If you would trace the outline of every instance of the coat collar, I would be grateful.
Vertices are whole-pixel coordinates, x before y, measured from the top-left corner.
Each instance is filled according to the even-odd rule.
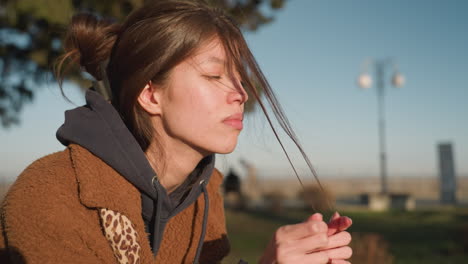
[[[72,143],[69,147],[77,181],[79,190],[79,198],[82,204],[90,208],[105,208],[120,212],[132,218],[136,216],[141,220],[141,203],[140,192],[134,186],[107,164],[84,148]],[[133,223],[136,219],[131,219]]]
[[[71,144],[67,147],[70,149],[70,155],[75,172],[78,188],[78,193],[80,201],[83,205],[89,208],[97,209],[101,216],[102,212],[112,212],[113,215],[124,215],[133,224],[132,228],[139,234],[139,243],[142,251],[138,254],[142,263],[154,262],[149,242],[146,235],[145,226],[141,214],[141,199],[140,192],[129,182],[107,164],[84,148],[75,144]],[[103,218],[101,223],[105,223],[106,218]]]

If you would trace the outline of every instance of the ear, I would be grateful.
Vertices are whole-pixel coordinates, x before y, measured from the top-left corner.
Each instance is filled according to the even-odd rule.
[[[143,109],[151,115],[160,115],[161,113],[161,98],[162,98],[161,94],[162,90],[151,82],[149,82],[140,93],[138,97],[138,102]]]

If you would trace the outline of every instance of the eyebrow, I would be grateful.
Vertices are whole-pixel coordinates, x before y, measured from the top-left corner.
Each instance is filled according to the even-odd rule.
[[[210,56],[209,58],[201,63],[202,64],[210,62],[216,63],[218,64],[225,65],[226,61],[225,60],[215,56]]]
[[[217,57],[212,56],[208,58],[205,62],[212,62],[220,64],[225,64],[225,60],[222,59],[218,57]]]

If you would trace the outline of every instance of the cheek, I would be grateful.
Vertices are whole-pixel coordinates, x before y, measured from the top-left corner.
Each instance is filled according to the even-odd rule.
[[[178,93],[173,92],[168,99],[168,103],[165,105],[163,121],[167,131],[171,135],[175,137],[181,137],[186,138],[188,137],[192,140],[198,138],[203,141],[205,137],[209,137],[208,132],[215,129],[215,125],[219,109],[215,104],[214,98],[210,98],[193,89],[192,87],[186,87],[186,89],[182,90]]]
[[[223,100],[225,100],[223,93],[219,91],[207,90],[198,90],[193,87],[185,87],[187,88],[183,93],[177,94],[173,93],[170,103],[165,110],[164,124],[166,132],[172,137],[182,141],[191,146],[203,149],[211,153],[229,153],[233,151],[237,143],[238,131],[231,128],[222,123],[224,115],[230,114],[231,109],[226,104]]]

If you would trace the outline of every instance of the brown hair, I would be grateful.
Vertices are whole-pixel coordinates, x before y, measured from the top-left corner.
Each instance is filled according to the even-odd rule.
[[[172,68],[193,54],[204,42],[216,37],[220,40],[228,58],[227,68],[232,78],[233,68],[238,71],[247,91],[258,103],[297,176],[295,169],[277,133],[257,90],[258,88],[263,90],[263,95],[269,103],[280,125],[297,146],[317,180],[316,174],[291,127],[274,93],[250,51],[238,26],[220,10],[192,1],[152,1],[129,15],[121,25],[106,21],[89,14],[74,15],[64,42],[65,52],[58,64],[58,73],[62,71],[66,60],[77,63],[98,80],[103,79],[98,68],[103,61],[109,60],[106,71],[113,97],[112,103],[144,151],[148,148],[149,144],[157,137],[147,114],[137,102],[137,97],[149,81],[163,84]]]

